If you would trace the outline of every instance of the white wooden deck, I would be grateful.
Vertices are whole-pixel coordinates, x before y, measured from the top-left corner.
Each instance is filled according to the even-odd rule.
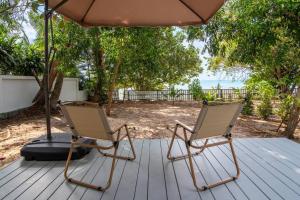
[[[25,161],[20,159],[0,170],[0,199],[22,199],[26,200],[35,199],[43,200],[48,199],[60,200],[71,199],[75,200],[79,199],[90,200],[120,199],[124,200],[131,199],[143,200],[150,199],[156,200],[199,199],[237,200],[250,199],[258,200],[269,199],[286,199],[295,200],[300,199],[300,145],[285,138],[251,138],[247,139],[233,139],[241,170],[241,177],[233,182],[202,192],[197,192],[193,185],[186,160],[171,162],[166,158],[169,140],[134,140],[137,156],[136,161],[127,161],[119,160],[117,163],[112,185],[105,193],[89,189],[65,182],[63,175],[64,162],[47,162]],[[203,154],[194,158],[195,163],[197,163],[197,174],[199,183],[209,183],[225,177],[234,172],[233,162],[226,145],[205,150]],[[99,157],[95,150],[79,161],[74,161],[70,170],[72,177],[96,184],[105,183],[111,162],[110,158]],[[177,141],[173,153],[180,154],[185,152],[183,144]],[[127,141],[120,148],[120,154],[127,155],[129,151]]]

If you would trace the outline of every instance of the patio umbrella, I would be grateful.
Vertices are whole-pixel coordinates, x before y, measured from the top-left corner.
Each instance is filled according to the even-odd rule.
[[[54,8],[59,13],[84,26],[174,26],[197,25],[209,22],[208,21],[223,4],[225,0],[49,0],[49,7]]]
[[[165,26],[177,26],[198,25],[206,23],[219,9],[223,4],[225,0],[44,0],[45,38],[45,70],[44,68],[45,81],[43,86],[45,95],[47,134],[47,138],[41,138],[25,145],[21,150],[21,155],[28,160],[62,160],[66,159],[70,146],[70,134],[55,136],[54,138],[51,134],[50,111],[50,105],[49,98],[50,96],[48,74],[49,76],[49,24],[48,24],[53,12],[55,11],[83,26],[123,26],[127,27],[146,26],[150,27]],[[86,154],[90,150],[84,149],[76,149],[74,158],[79,158]],[[94,141],[86,141],[86,143],[91,143]]]

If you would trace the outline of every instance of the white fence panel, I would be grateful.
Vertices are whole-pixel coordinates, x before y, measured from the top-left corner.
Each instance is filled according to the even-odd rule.
[[[32,101],[34,97],[39,89],[39,87],[34,77],[28,76],[18,76],[0,75],[0,113],[6,113],[14,111],[28,107],[32,105]],[[60,100],[65,101],[79,101],[86,100],[87,96],[85,91],[79,91],[79,80],[76,78],[65,78],[63,84],[61,93]]]

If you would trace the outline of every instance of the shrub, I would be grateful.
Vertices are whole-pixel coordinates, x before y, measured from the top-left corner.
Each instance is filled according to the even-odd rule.
[[[275,93],[275,90],[271,84],[266,81],[258,81],[254,79],[250,80],[245,84],[247,84],[247,88],[251,93],[252,95],[255,94],[261,102],[260,105],[258,105],[257,109],[257,113],[261,118],[266,119],[272,114],[272,105],[271,100]]]
[[[239,99],[243,99],[243,96],[240,90],[241,89],[236,88],[232,88],[234,92],[234,93],[238,98]]]
[[[169,90],[170,90],[169,96],[170,96],[173,102],[174,105],[174,103],[176,98],[178,98],[181,94],[180,95],[180,90],[175,89],[175,86],[171,85],[173,86],[170,86]]]
[[[253,115],[254,108],[251,94],[249,93],[248,92],[246,99],[245,98],[245,103],[241,112],[243,115]]]
[[[217,94],[214,92],[209,91],[209,92],[203,95],[202,99],[208,101],[215,101],[217,98]]]
[[[287,98],[283,98],[280,103],[278,109],[277,108],[276,113],[281,119],[281,120],[285,121],[286,120],[288,116],[291,111],[294,101],[294,97],[292,95],[288,95],[288,96],[285,97]]]
[[[269,99],[264,99],[260,104],[260,106],[259,104],[257,108],[258,114],[259,116],[265,120],[269,118],[269,117],[272,113],[272,107],[271,100]]]
[[[197,79],[193,80],[191,84],[190,83],[188,87],[191,94],[192,94],[193,100],[199,101],[199,100],[203,99],[204,94],[200,83],[200,80]]]

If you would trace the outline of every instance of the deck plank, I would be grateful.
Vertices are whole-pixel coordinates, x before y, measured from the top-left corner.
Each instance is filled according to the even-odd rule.
[[[290,197],[288,193],[283,189],[289,189],[286,186],[279,181],[275,179],[274,178],[269,172],[260,166],[243,152],[241,151],[236,151],[239,162],[242,171],[243,170],[248,175],[257,186],[261,188],[264,193],[268,195],[271,199],[284,199],[285,196]],[[222,145],[218,147],[224,151],[231,159],[231,154],[228,145]],[[290,195],[293,196],[295,195]],[[289,199],[291,198],[286,198]]]
[[[173,167],[172,162],[167,159],[168,145],[168,143],[166,139],[162,139],[161,142],[162,155],[163,161],[166,185],[168,199],[175,200],[181,199],[178,186],[178,181],[176,177],[176,172],[175,172]]]
[[[141,159],[138,171],[137,180],[134,197],[133,199],[140,200],[145,200],[147,199],[148,185],[148,179],[149,167],[150,149],[150,141],[148,140],[144,140],[143,145],[143,147],[140,160]]]
[[[27,181],[33,176],[46,166],[50,162],[46,162],[42,161],[43,162],[39,162],[23,171],[15,177],[7,182],[6,184],[1,186],[0,189],[0,199],[4,198],[6,196],[12,192],[13,192],[18,188],[24,183]]]
[[[21,167],[24,167],[24,159],[20,158],[22,159],[19,159],[9,164],[4,167],[3,166],[0,170],[0,180],[4,178],[15,171],[17,169]]]
[[[98,173],[101,169],[103,165],[106,158],[100,157],[98,157],[96,162],[89,170],[86,175],[82,180],[83,181],[87,183],[91,183],[93,180],[98,174]],[[75,189],[70,195],[68,199],[73,200],[78,200],[82,197],[86,190],[86,188],[85,187],[77,186],[76,185]]]
[[[258,176],[265,180],[266,183],[273,188],[273,190],[277,192],[283,199],[298,199],[300,196],[288,185],[279,177],[279,173],[274,172],[273,168],[269,166],[266,166],[264,161],[260,162],[259,162],[253,157],[248,152],[248,151],[241,148],[236,143],[237,151],[239,156],[242,156],[243,162],[245,163],[253,169]]]
[[[210,151],[206,150],[204,150],[203,154],[208,161],[209,161],[216,172],[220,178],[221,179],[223,180],[229,177],[230,176],[234,175],[227,172],[225,167],[222,164],[224,163],[220,163],[216,158],[217,155],[212,154]],[[242,200],[248,199],[247,195],[246,194],[240,186],[234,181],[230,182],[225,184],[227,188],[228,188],[230,192],[234,197],[235,199]],[[204,144],[203,142],[199,141],[195,142],[200,146]]]
[[[300,145],[292,141],[282,138],[262,139],[257,138],[233,139],[242,175],[236,180],[203,192],[197,192],[193,184],[190,173],[188,160],[170,161],[166,158],[170,140],[165,139],[145,140],[133,140],[137,156],[136,161],[117,160],[112,186],[105,193],[89,189],[66,182],[63,175],[64,166],[65,162],[60,161],[54,162],[41,161],[43,162],[18,160],[0,170],[0,199],[8,199],[29,200],[33,199],[74,200],[112,199],[119,200],[123,199],[136,200],[156,199],[167,200],[212,199],[216,200],[227,199],[231,200],[262,199],[300,199],[300,153]],[[226,145],[221,146],[208,148],[200,155],[193,158],[197,179],[199,185],[214,182],[225,178],[236,173],[231,155],[230,148]],[[111,158],[99,157],[99,153],[94,150],[82,159],[73,161],[69,171],[71,176],[98,185],[106,183],[111,163]],[[172,151],[172,155],[181,155],[186,153],[185,144],[176,139]],[[130,153],[128,140],[120,144],[119,154],[126,156]],[[204,144],[199,139],[198,145]],[[214,139],[210,141],[218,141]]]
[[[204,199],[215,199],[214,195],[213,194],[211,189],[208,189],[208,190],[200,192],[199,193],[201,198]],[[198,173],[196,172],[197,179],[197,183],[200,185],[204,185],[207,184],[204,176],[199,170]],[[181,140],[177,140],[177,144],[179,145],[179,149],[181,150],[181,155],[188,154],[185,148],[186,147],[182,148],[184,146],[184,142]],[[190,170],[189,166],[190,167],[188,160],[189,159],[185,159],[185,162],[188,168],[190,174],[191,174]],[[192,161],[194,166],[197,166],[197,164],[194,159]],[[193,187],[193,190],[196,191],[196,189],[197,188]],[[191,175],[190,178],[192,179]],[[195,167],[194,168],[197,170]],[[177,162],[176,160],[175,162]]]
[[[242,144],[247,145],[246,147],[251,150],[257,152],[256,155],[263,155],[267,157],[269,159],[275,161],[280,164],[285,166],[290,169],[293,170],[298,168],[296,164],[289,162],[288,162],[286,157],[282,156],[278,156],[278,148],[271,145],[271,144],[262,142],[264,143],[263,144],[257,140],[241,139],[243,140],[237,140]],[[254,148],[256,149],[251,149]],[[248,146],[249,144],[249,148]],[[275,147],[275,151],[274,149]]]
[[[49,199],[58,189],[61,185],[66,184],[66,182],[63,174],[59,174],[61,175],[59,176],[54,180],[40,193],[38,195],[35,199],[40,200]],[[95,157],[95,151],[91,151],[88,155],[83,158],[83,159],[72,162],[72,163],[69,168],[69,175],[72,176],[74,175],[77,170],[81,170],[85,167],[88,166],[89,162]]]
[[[252,178],[253,174],[247,174],[247,170],[244,170],[244,169],[241,163],[239,163],[241,169],[241,173],[240,177],[236,180],[234,181],[243,191],[247,196],[250,199],[272,199],[266,195],[267,194],[269,189],[267,191],[263,191],[264,186],[261,184],[257,185],[251,178]],[[234,165],[233,161],[232,160],[231,155],[228,156],[221,148],[217,147],[211,147],[206,150],[213,154],[217,161],[222,164],[223,168],[225,169],[227,173],[233,175],[235,174]]]
[[[159,139],[152,139],[150,142],[150,148],[149,169],[149,173],[148,194],[148,199],[151,200],[156,200],[161,198],[166,199],[167,199],[166,185],[164,175],[164,170],[162,160],[161,148],[160,141]]]
[[[142,149],[143,149],[143,140],[135,140],[134,139],[133,144],[136,154],[136,159],[132,161],[127,162],[124,171],[124,173],[120,182],[120,184],[115,196],[115,200],[129,199],[133,199],[134,198],[134,194],[137,181],[138,174],[138,170],[140,165]]]
[[[286,138],[263,138],[262,137],[261,142],[266,142],[276,147],[282,151],[290,154],[300,159],[300,147],[299,143],[297,143],[293,141]],[[260,138],[256,138],[255,140],[260,140]]]
[[[50,196],[49,200],[56,200],[60,198],[63,199],[67,199],[74,191],[77,187],[77,185],[75,184],[70,183],[66,181],[64,181],[64,183]],[[79,167],[75,169],[75,170],[70,177],[71,178],[73,178],[77,180],[83,181],[85,177],[92,168],[94,167],[98,160],[96,157],[89,161],[83,164]]]
[[[253,141],[259,143],[259,145],[267,150],[269,154],[273,156],[275,158],[284,162],[292,165],[295,167],[300,168],[300,158],[297,158],[296,155],[300,156],[299,155],[300,153],[295,155],[295,151],[294,151],[284,144],[284,147],[280,145],[278,145],[278,143],[276,140],[272,139],[271,140],[267,142],[267,141],[263,139],[261,140],[254,139]],[[297,149],[295,146],[295,150]],[[291,142],[293,143],[292,140]],[[288,149],[290,150],[287,150]]]
[[[199,192],[196,191],[194,186],[192,182],[192,180],[187,164],[185,160],[179,160],[172,163],[178,182],[178,185],[181,198],[185,200],[205,199],[201,198]],[[179,145],[175,140],[172,148],[171,155],[173,156],[182,155]],[[202,195],[202,197],[206,196],[208,200],[209,199],[213,199],[212,195],[211,195],[210,191],[205,191]]]
[[[102,197],[99,199],[103,200],[114,199],[115,195],[117,191],[122,177],[124,173],[125,166],[126,166],[128,162],[132,162],[131,161],[125,160],[117,160],[117,163],[115,169],[114,175],[112,181],[112,183],[110,187],[107,191],[103,192],[102,193]],[[127,141],[122,148],[120,155],[123,156],[129,156],[131,152],[130,151],[129,143]],[[108,176],[108,173],[107,174]]]
[[[63,173],[65,162],[57,162],[57,164],[41,178],[37,181],[29,188],[16,199],[22,200],[20,199],[34,199],[43,191],[55,180],[59,177],[57,176],[63,176],[62,172]]]
[[[101,168],[97,173],[95,177],[92,179],[91,184],[102,186],[102,187],[106,185],[107,183],[108,178],[112,163],[112,158],[105,158],[105,160]],[[103,194],[103,192],[92,189],[86,188],[85,192],[84,193],[81,198],[82,199],[90,200],[95,199],[99,200],[100,199],[102,198]],[[115,184],[116,175],[118,176],[120,169],[122,169],[123,163],[122,161],[118,160],[116,160],[114,178],[113,176],[112,183],[112,187],[114,183]],[[121,143],[117,153],[119,154],[117,155],[124,155],[124,143]],[[110,188],[109,189],[105,192],[109,192]],[[108,152],[112,153],[112,151],[110,151]],[[120,167],[120,163],[121,161],[121,165]]]
[[[248,140],[237,140],[236,145],[241,148],[249,152],[252,157],[258,161],[256,162],[263,164],[264,166],[265,164],[268,169],[272,170],[275,175],[273,176],[277,176],[287,184],[294,188],[296,191],[300,191],[300,174],[293,170],[296,169],[291,167],[290,167],[280,160],[275,159],[274,157],[267,153],[264,149]]]
[[[28,170],[32,165],[33,167],[36,162],[35,161],[31,162],[26,162],[26,161],[21,164],[23,165],[19,167],[9,173],[4,173],[7,174],[3,176],[3,177],[0,181],[0,188],[11,180],[15,178],[19,175]],[[9,171],[8,169],[7,171]]]
[[[20,185],[12,192],[11,192],[4,197],[3,199],[15,199],[17,198],[27,190],[36,182],[42,178],[43,176],[47,174],[49,170],[50,170],[55,166],[56,162],[50,162],[44,166],[39,170],[31,177],[24,182]]]
[[[204,154],[199,154],[201,155],[195,156],[193,157],[194,167],[197,182],[199,187],[206,185],[215,183],[221,180],[219,176],[217,174],[213,167],[205,157]],[[234,198],[228,189],[225,184],[218,186],[212,189],[211,190],[212,194],[215,199],[219,199],[222,198],[230,200]],[[182,152],[185,152],[186,148],[184,143],[182,142],[180,143],[180,147],[182,150]]]

